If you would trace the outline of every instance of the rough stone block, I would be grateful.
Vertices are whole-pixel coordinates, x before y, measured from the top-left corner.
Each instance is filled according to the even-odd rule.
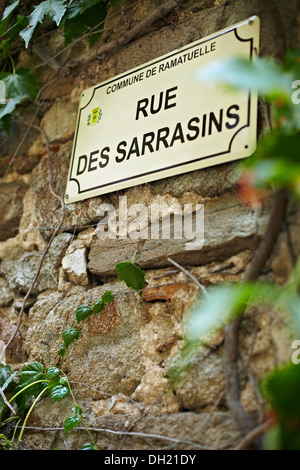
[[[261,212],[257,213],[241,203],[234,195],[228,194],[218,199],[206,202],[204,208],[204,245],[202,249],[186,250],[186,243],[191,241],[183,237],[179,239],[147,239],[138,245],[138,240],[129,238],[123,239],[109,239],[95,238],[91,244],[88,267],[89,271],[94,274],[100,276],[116,275],[115,264],[121,261],[130,261],[136,249],[139,250],[135,258],[135,264],[144,269],[149,269],[167,267],[172,265],[167,259],[169,257],[183,265],[199,265],[206,264],[212,261],[225,259],[243,250],[253,248],[256,238],[263,234],[268,218],[268,202]]]
[[[37,272],[43,253],[38,251],[26,252],[19,248],[12,248],[5,253],[0,268],[3,276],[7,279],[10,289],[17,293],[20,292],[26,293],[29,289]],[[56,236],[52,244],[46,257],[36,284],[32,292],[33,294],[37,294],[47,289],[56,289],[58,281],[58,270],[63,256],[71,239],[72,235],[67,233],[63,233]]]
[[[23,198],[28,187],[25,183],[21,182],[12,182],[8,183],[1,183],[0,200],[0,241],[3,241],[9,238],[14,237],[17,235],[19,228],[19,223],[21,219],[23,210]]]

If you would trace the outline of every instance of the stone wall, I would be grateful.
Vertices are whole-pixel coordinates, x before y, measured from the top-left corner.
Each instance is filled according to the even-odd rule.
[[[98,447],[105,449],[171,449],[232,448],[239,442],[241,435],[226,405],[223,360],[224,336],[221,332],[199,351],[191,369],[176,385],[171,386],[166,377],[168,365],[182,344],[182,323],[198,293],[197,286],[168,261],[168,256],[184,266],[206,286],[241,279],[267,223],[272,197],[268,196],[261,211],[255,211],[238,199],[237,188],[240,172],[239,162],[208,168],[67,205],[62,227],[52,243],[35,286],[27,300],[20,330],[6,352],[5,361],[15,369],[30,361],[39,361],[47,367],[56,363],[62,331],[74,324],[74,311],[81,304],[91,305],[108,289],[114,293],[116,301],[107,305],[102,313],[82,323],[80,339],[72,344],[61,365],[67,374],[88,425],[98,429],[94,434]],[[52,186],[58,194],[65,188],[79,97],[84,89],[255,14],[261,17],[261,55],[275,55],[276,30],[262,1],[187,0],[169,16],[153,25],[131,43],[84,66],[73,69],[56,82],[56,71],[48,66],[36,69],[39,81],[43,86],[34,123],[42,128],[50,141],[51,157],[50,167]],[[45,140],[38,128],[28,128],[24,121],[30,122],[36,112],[33,106],[25,103],[21,108],[22,123],[14,120],[11,136],[1,133],[0,250],[0,345],[6,343],[15,329],[24,297],[31,285],[48,242],[61,218],[60,202],[49,191],[49,170]],[[181,243],[148,240],[138,246],[135,240],[99,240],[96,234],[97,210],[102,202],[111,203],[118,209],[120,195],[126,195],[128,204],[164,202],[168,204],[203,203],[205,207],[205,241],[202,250],[187,252]],[[276,364],[290,358],[290,341],[282,320],[264,308],[247,311],[240,334],[241,353],[249,368],[241,368],[241,398],[246,411],[256,420],[261,406],[252,379],[258,380]],[[282,284],[292,270],[291,243],[295,256],[300,254],[300,212],[290,203],[287,224],[261,277]],[[164,2],[160,0],[126,1],[115,15],[107,19],[101,42],[114,41],[126,27],[131,27]],[[62,431],[26,430],[24,444],[33,449],[65,449],[65,438],[69,448],[76,449],[87,440],[85,432],[73,430],[66,439]],[[63,419],[69,415],[72,404],[68,398],[52,405],[48,397],[36,407],[27,424],[38,428],[62,426]],[[146,272],[146,284],[141,296],[118,281],[114,267],[117,262],[130,260],[137,247],[136,263]],[[299,1],[277,1],[288,45],[298,46],[300,28]],[[40,41],[48,54],[52,55],[61,48],[63,39],[57,31]],[[56,58],[62,65],[89,46],[84,41]],[[33,66],[39,62],[33,51],[20,52],[19,65]],[[259,115],[260,128],[264,126],[263,116]]]

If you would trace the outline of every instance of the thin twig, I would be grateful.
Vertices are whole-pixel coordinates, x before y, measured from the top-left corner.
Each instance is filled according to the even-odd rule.
[[[6,397],[0,385],[0,394],[3,400],[3,401],[8,408],[14,413],[12,414],[16,414],[16,412],[15,411],[6,398]]]
[[[208,293],[205,287],[188,271],[176,262],[170,258],[167,258],[167,260],[181,271],[189,278],[194,281],[201,291],[207,296],[208,296]]]
[[[193,441],[166,436],[159,434],[139,432],[134,432],[118,431],[106,428],[87,427],[90,431],[99,432],[104,432],[113,434],[118,435],[132,436],[137,437],[151,438],[165,440],[179,444],[182,443],[191,445],[199,448],[205,450],[216,450],[215,448],[203,445]],[[40,431],[62,431],[65,429],[62,427],[44,427],[30,426],[26,426],[23,428],[27,430]],[[76,427],[75,430],[82,431],[86,431],[86,428],[82,427]]]

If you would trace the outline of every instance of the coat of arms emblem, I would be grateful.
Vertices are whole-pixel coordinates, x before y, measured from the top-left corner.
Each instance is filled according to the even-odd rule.
[[[90,114],[88,116],[87,124],[88,126],[98,124],[102,117],[102,111],[99,106],[98,108],[94,108]]]

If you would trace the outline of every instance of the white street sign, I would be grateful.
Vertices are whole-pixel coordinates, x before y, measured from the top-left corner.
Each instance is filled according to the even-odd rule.
[[[135,68],[84,91],[80,101],[65,198],[67,204],[147,182],[246,157],[254,152],[256,145],[257,108],[257,93],[252,90],[229,90],[220,85],[199,81],[199,71],[216,61],[238,57],[254,60],[259,51],[259,17],[252,17],[238,24],[190,44]]]

